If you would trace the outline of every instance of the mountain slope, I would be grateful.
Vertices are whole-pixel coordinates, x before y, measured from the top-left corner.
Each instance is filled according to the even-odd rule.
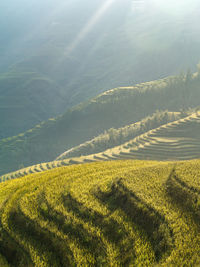
[[[200,139],[199,135],[200,129],[200,113],[198,113],[176,122],[170,123],[166,126],[162,126],[159,128],[146,133],[143,137],[143,144],[140,140],[142,141],[142,137],[138,137],[138,145],[130,150],[130,152],[138,158],[164,159],[177,160],[186,160],[194,158],[200,158]]]
[[[168,109],[172,111],[178,111],[182,108],[197,107],[199,104],[200,93],[199,88],[200,82],[199,75],[194,76],[188,75],[183,76],[169,77],[164,79],[141,84],[131,87],[121,87],[110,90],[96,97],[69,110],[63,115],[45,122],[26,132],[17,136],[0,140],[0,174],[7,173],[23,167],[29,166],[41,162],[52,161],[59,155],[68,149],[84,142],[100,134],[105,130],[112,128],[119,128],[132,123],[136,122],[153,113],[157,110]]]
[[[60,160],[73,157],[78,157],[87,155],[94,154],[105,151],[107,149],[115,147],[127,142],[136,137],[148,131],[156,128],[162,125],[179,119],[182,117],[187,116],[187,113],[184,114],[179,112],[157,111],[157,112],[145,118],[140,121],[133,124],[127,125],[124,127],[116,129],[113,128],[109,129],[102,134],[84,143],[70,149],[66,151],[56,158],[56,160]]]
[[[116,146],[99,153],[80,156],[75,154],[77,154],[76,150],[72,151],[71,156],[65,153],[58,157],[55,161],[38,164],[24,168],[14,172],[6,174],[0,177],[0,181],[4,181],[21,177],[33,173],[41,172],[59,167],[76,164],[81,164],[90,162],[115,160],[130,159],[155,160],[164,161],[174,160],[178,161],[196,159],[200,158],[200,140],[199,136],[200,126],[200,112],[196,112],[189,116],[170,123],[166,124],[142,134],[131,140],[119,146]]]
[[[99,160],[102,156],[102,160],[105,158],[116,159],[121,158],[134,158],[138,159],[161,160],[188,160],[198,158],[200,158],[200,140],[199,136],[200,126],[200,113],[196,113],[189,116],[185,118],[161,126],[155,129],[149,131],[137,137],[131,141],[124,144],[124,145],[113,148],[103,152],[102,155],[98,154],[94,155],[94,160],[97,155]]]
[[[151,265],[168,266],[172,265],[177,266],[198,266],[200,262],[199,253],[200,238],[199,233],[199,211],[200,185],[198,177],[200,169],[200,161],[192,161],[181,163],[163,163],[143,161],[116,161],[103,163],[87,164],[80,166],[69,166],[7,182],[0,184],[0,261],[7,262],[12,266],[28,266],[32,265],[41,266],[84,266],[93,265],[110,266]]]
[[[62,96],[62,92],[61,88],[57,85],[50,79],[48,79],[44,76],[33,72],[15,72],[11,71],[0,75],[0,123],[1,127],[0,132],[0,139],[10,136],[16,135],[29,129],[35,125],[63,111],[64,101]]]
[[[194,0],[190,1],[187,9],[182,13],[182,5],[180,0],[178,4],[180,13],[176,16],[166,13],[168,2],[162,2],[151,0],[147,1],[117,0],[108,2],[107,0],[71,0],[67,1],[62,0],[58,3],[52,0],[45,1],[33,0],[28,1],[22,0],[16,0],[14,4],[12,0],[8,0],[0,3],[0,71],[2,76],[9,72],[16,72],[23,76],[23,72],[34,72],[50,81],[54,84],[46,84],[52,89],[46,94],[47,102],[43,99],[42,104],[46,104],[45,111],[42,109],[40,100],[34,102],[35,108],[31,108],[34,115],[20,119],[20,115],[27,112],[28,102],[33,102],[27,97],[20,103],[21,111],[14,109],[9,104],[3,112],[2,125],[0,138],[16,135],[33,126],[43,120],[58,115],[57,111],[62,113],[73,106],[111,88],[130,85],[177,74],[189,67],[193,72],[199,60],[199,46],[200,48],[198,2]],[[20,91],[20,85],[16,82],[8,95],[0,94],[8,102],[18,101],[18,94],[23,95],[25,90]],[[31,85],[27,87],[27,91],[31,90],[32,98],[36,98],[41,88],[40,83],[34,83],[34,89]],[[64,106],[60,106],[56,95],[61,91]],[[0,83],[0,88],[5,85],[6,81],[9,86],[10,80],[5,80],[4,85]],[[12,119],[10,114],[20,114]],[[52,110],[49,103],[57,108]]]

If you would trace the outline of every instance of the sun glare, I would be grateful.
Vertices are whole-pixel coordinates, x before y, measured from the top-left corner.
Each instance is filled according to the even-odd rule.
[[[88,22],[82,29],[73,42],[67,47],[65,52],[65,56],[68,56],[79,44],[86,36],[94,27],[96,24],[104,14],[109,7],[116,1],[114,0],[107,0],[106,2],[105,0],[103,4],[100,8],[89,20]]]
[[[177,16],[180,15],[185,15],[188,13],[192,12],[198,5],[198,0],[160,0],[152,0],[153,8],[157,8],[161,10],[162,12]]]

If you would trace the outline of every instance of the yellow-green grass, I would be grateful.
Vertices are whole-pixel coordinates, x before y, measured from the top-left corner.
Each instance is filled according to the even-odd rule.
[[[9,267],[9,265],[5,258],[1,255],[0,256],[0,266],[5,267]]]
[[[200,169],[200,160],[196,160],[184,162],[165,162],[125,160],[93,163],[56,168],[52,170],[26,176],[22,178],[5,182],[0,184],[0,263],[9,266],[200,266],[200,183],[199,179]]]

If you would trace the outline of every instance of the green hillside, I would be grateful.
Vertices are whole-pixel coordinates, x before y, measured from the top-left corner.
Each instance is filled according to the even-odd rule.
[[[113,147],[104,151],[97,153],[88,153],[90,152],[87,148],[87,143],[83,146],[85,154],[81,155],[80,153],[82,146],[71,150],[67,153],[64,153],[55,160],[51,162],[46,162],[23,168],[17,171],[6,174],[0,177],[0,181],[4,181],[21,177],[33,173],[41,172],[63,166],[86,163],[89,162],[104,161],[124,159],[160,160],[175,160],[175,161],[196,159],[200,158],[200,140],[199,136],[200,128],[200,112],[196,112],[186,117],[161,126],[138,136],[121,145]],[[97,150],[100,146],[98,147],[93,148]],[[156,119],[156,116],[151,118]]]
[[[200,161],[192,161],[175,163],[170,162],[136,161],[129,160],[87,164],[79,166],[68,166],[6,182],[0,184],[0,260],[1,266],[151,266],[198,266],[200,262],[199,252],[200,248],[199,222],[200,184],[199,179]]]
[[[80,157],[81,158],[75,157],[73,158],[74,162],[79,163],[90,161],[98,161],[124,159],[130,159],[161,160],[176,160],[174,161],[183,160],[187,160],[196,159],[200,158],[200,139],[199,135],[200,129],[200,112],[196,112],[186,117],[170,123],[166,124],[142,134],[127,142],[119,146],[116,146],[99,153],[89,155]],[[59,159],[63,160],[66,158],[61,156]],[[72,159],[68,159],[69,163]],[[63,162],[67,163],[66,160]]]
[[[187,160],[195,158],[200,158],[200,138],[199,134],[200,130],[200,113],[197,113],[190,116],[175,122],[170,123],[148,132],[145,134],[136,138],[135,143],[133,142],[124,147],[126,149],[128,148],[130,155],[132,155],[138,159],[146,159],[173,160]],[[123,155],[126,155],[126,151],[122,152]]]
[[[200,139],[199,135],[200,129],[200,112],[196,112],[189,116],[184,118],[161,126],[136,137],[128,142],[127,142],[122,145],[114,147],[110,149],[106,150],[101,153],[93,154],[86,156],[80,157],[80,162],[89,160],[91,161],[113,159],[113,160],[118,159],[128,158],[152,160],[188,160],[200,158]],[[77,163],[79,160],[77,157],[76,159]],[[61,158],[59,159],[64,159],[65,157]]]
[[[145,118],[140,121],[133,124],[127,125],[124,127],[116,129],[113,128],[109,129],[102,134],[84,143],[70,149],[66,151],[56,158],[56,160],[60,160],[68,158],[86,156],[84,155],[94,154],[105,151],[107,149],[115,147],[125,143],[138,136],[148,131],[156,128],[162,125],[179,119],[188,115],[186,113],[162,111],[157,111],[157,112]]]
[[[111,88],[131,85],[151,80],[159,79],[171,75],[176,75],[188,68],[194,71],[196,64],[200,61],[199,55],[200,39],[198,26],[199,22],[199,14],[196,0],[193,0],[183,13],[171,16],[164,7],[168,5],[167,0],[160,5],[153,0],[146,1],[118,0],[108,2],[107,0],[80,0],[70,1],[60,0],[58,4],[53,0],[44,1],[6,0],[0,6],[0,123],[1,127],[0,138],[12,136],[21,133],[42,121],[55,116],[78,104]],[[13,82],[13,77],[1,80],[2,76],[10,75],[10,72],[17,72],[23,79],[22,83],[18,78]],[[30,81],[26,74],[31,72],[41,76],[39,80]],[[143,6],[142,10],[138,9],[139,4]]]
[[[183,108],[195,107],[199,105],[200,92],[199,88],[200,84],[200,77],[198,73],[194,75],[189,73],[186,75],[182,75],[175,77],[170,77],[160,80],[144,83],[131,87],[121,87],[110,90],[96,97],[69,110],[63,115],[36,126],[36,127],[24,133],[14,137],[0,140],[0,174],[7,173],[18,169],[24,167],[39,163],[53,160],[65,151],[84,142],[93,138],[108,129],[113,128],[119,128],[137,122],[158,110],[168,109],[172,111],[178,111]]]
[[[64,103],[61,92],[61,88],[57,85],[51,80],[40,74],[33,72],[17,72],[11,71],[0,75],[0,126],[1,124],[0,133],[0,139],[18,134],[29,129],[44,120],[46,120],[50,117],[60,113],[63,109]]]

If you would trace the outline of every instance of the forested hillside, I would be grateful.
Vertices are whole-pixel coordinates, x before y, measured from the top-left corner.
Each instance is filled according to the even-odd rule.
[[[100,134],[106,130],[112,128],[118,128],[136,122],[153,113],[157,110],[165,110],[178,111],[181,109],[186,109],[190,107],[194,108],[199,105],[200,91],[200,78],[199,73],[194,74],[188,73],[186,75],[182,75],[175,77],[169,77],[165,79],[139,84],[133,87],[121,87],[110,90],[92,99],[69,110],[63,115],[45,122],[26,132],[20,135],[0,141],[0,172],[1,174],[13,171],[24,166],[28,166],[34,164],[53,160],[66,150],[82,143]]]

